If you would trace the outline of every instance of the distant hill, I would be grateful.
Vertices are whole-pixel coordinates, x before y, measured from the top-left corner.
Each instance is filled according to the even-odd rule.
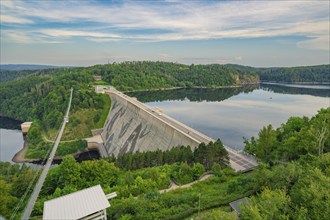
[[[315,83],[330,84],[330,64],[310,66],[286,67],[275,67],[257,68],[248,66],[244,66],[235,64],[226,64],[225,66],[235,69],[239,71],[248,72],[252,72],[258,74],[260,78],[260,81],[265,82],[293,83]]]
[[[56,68],[71,67],[69,66],[61,66],[45,65],[27,64],[2,64],[4,65],[0,65],[0,69],[3,70],[32,70],[49,69]]]
[[[25,77],[49,74],[55,74],[59,73],[60,68],[73,68],[70,66],[58,66],[46,65],[26,64],[2,64],[4,65],[0,65],[0,83],[16,79],[20,79]]]

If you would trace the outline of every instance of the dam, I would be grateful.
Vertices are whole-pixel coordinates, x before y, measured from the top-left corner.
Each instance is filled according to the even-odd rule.
[[[199,132],[173,119],[166,115],[157,108],[152,108],[127,95],[120,92],[111,87],[96,86],[96,91],[100,93],[105,93],[109,95],[111,99],[111,107],[103,129],[100,135],[103,143],[99,145],[99,151],[103,157],[121,154],[128,152],[145,151],[155,151],[159,149],[164,151],[177,146],[189,146],[193,149],[203,142],[206,144],[214,140]],[[230,166],[236,171],[244,172],[252,169],[258,166],[257,162],[250,156],[235,151],[225,145],[225,147],[229,154]]]

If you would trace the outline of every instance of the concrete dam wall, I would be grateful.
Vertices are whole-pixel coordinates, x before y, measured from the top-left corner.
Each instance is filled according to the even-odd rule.
[[[103,130],[101,134],[103,141],[105,150],[108,155],[114,154],[115,155],[122,154],[126,152],[147,151],[154,151],[158,149],[162,150],[166,150],[176,146],[189,145],[193,148],[197,146],[200,142],[191,137],[187,134],[174,128],[171,124],[162,119],[162,117],[168,117],[148,107],[134,99],[116,91],[117,92],[109,92],[111,100],[111,108]]]

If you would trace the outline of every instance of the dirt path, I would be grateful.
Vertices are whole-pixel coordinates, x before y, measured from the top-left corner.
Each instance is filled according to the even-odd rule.
[[[197,183],[198,182],[203,181],[207,179],[212,176],[214,175],[212,174],[207,174],[203,175],[200,179],[187,184],[183,185],[180,186],[175,183],[172,180],[170,185],[169,188],[161,190],[158,191],[161,193],[167,192],[180,188],[187,188]]]

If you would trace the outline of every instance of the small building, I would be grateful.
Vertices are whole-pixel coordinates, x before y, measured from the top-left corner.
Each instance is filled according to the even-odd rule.
[[[112,88],[114,87],[109,86],[97,85],[95,87],[95,91],[96,93],[100,93],[105,94],[103,93],[109,92],[114,89]]]
[[[99,81],[103,79],[102,78],[101,75],[93,75],[93,77],[95,81]]]
[[[249,200],[250,202],[250,199],[246,197],[239,199],[230,203],[229,204],[232,210],[236,212],[237,216],[237,219],[239,219],[240,211],[239,209],[241,205],[245,205]]]
[[[21,124],[21,129],[23,134],[27,134],[32,124],[32,122],[25,122]]]
[[[43,219],[59,220],[70,219],[80,219],[89,220],[93,219],[106,220],[106,208],[110,207],[109,199],[115,197],[116,193],[105,195],[100,185],[97,185],[92,187],[69,194],[64,196],[47,201],[44,204]]]

